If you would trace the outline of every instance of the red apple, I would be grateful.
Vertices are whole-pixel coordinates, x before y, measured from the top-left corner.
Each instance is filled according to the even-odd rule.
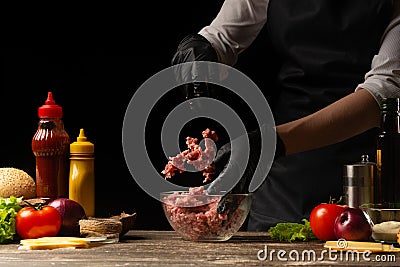
[[[372,233],[372,228],[368,221],[363,212],[360,208],[352,208],[350,207],[346,209],[336,218],[334,226],[334,230],[336,238],[338,239],[342,238],[349,241],[369,241]]]

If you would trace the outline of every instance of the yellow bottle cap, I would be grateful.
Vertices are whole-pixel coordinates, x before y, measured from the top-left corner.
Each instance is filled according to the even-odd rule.
[[[70,153],[73,154],[93,154],[94,152],[94,144],[88,141],[87,142],[87,137],[85,136],[84,129],[80,129],[80,132],[78,138],[77,136],[77,141],[70,144]]]

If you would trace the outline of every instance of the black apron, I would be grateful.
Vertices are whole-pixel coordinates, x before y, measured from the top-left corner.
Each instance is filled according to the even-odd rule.
[[[279,91],[277,103],[272,107],[277,125],[309,115],[353,92],[357,85],[363,82],[365,73],[370,69],[373,56],[378,53],[382,35],[392,16],[392,1],[375,0],[271,0],[268,8],[267,33],[274,49],[273,53],[278,54],[281,65],[275,89]],[[254,194],[254,199],[248,222],[248,231],[264,231],[279,222],[301,222],[302,217],[308,219],[312,208],[322,202],[328,202],[330,197],[338,197],[342,195],[342,165],[354,163],[361,160],[361,155],[367,154],[374,160],[376,129],[372,129],[360,135],[340,143],[326,147],[281,158],[275,161],[267,178]]]

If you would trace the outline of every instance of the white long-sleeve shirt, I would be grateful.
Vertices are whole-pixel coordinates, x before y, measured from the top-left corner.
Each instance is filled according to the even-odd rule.
[[[220,62],[233,66],[237,61],[239,54],[250,46],[266,23],[269,0],[225,0],[218,14],[211,24],[201,29],[198,33],[205,37],[213,46],[216,50],[218,54]],[[363,88],[369,91],[380,104],[382,98],[391,97],[400,97],[400,0],[393,0],[394,8],[392,19],[382,36],[380,49],[377,55],[375,55],[371,63],[371,68],[365,75],[365,79],[363,83],[359,84],[355,90]]]

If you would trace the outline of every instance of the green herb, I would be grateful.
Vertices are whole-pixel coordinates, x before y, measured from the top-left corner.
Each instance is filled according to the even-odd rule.
[[[296,223],[278,223],[275,227],[270,227],[268,231],[271,235],[272,240],[289,242],[298,241],[307,241],[311,240],[316,239],[310,227],[310,223],[307,219],[303,219],[304,224]]]
[[[22,208],[19,204],[23,197],[17,198],[12,196],[8,198],[0,198],[0,243],[5,243],[13,239],[16,233],[15,224],[15,218],[18,211]]]

